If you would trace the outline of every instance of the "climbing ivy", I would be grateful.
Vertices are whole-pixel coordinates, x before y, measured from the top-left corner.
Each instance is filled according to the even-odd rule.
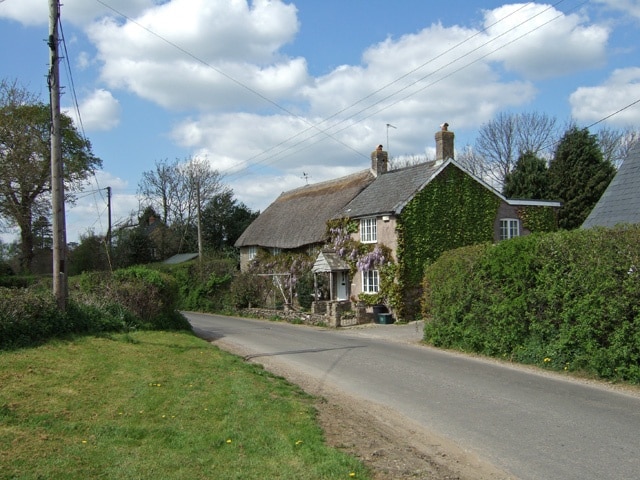
[[[463,246],[493,240],[493,225],[500,202],[499,198],[471,177],[454,166],[450,165],[428,185],[404,208],[399,220],[400,243],[398,256],[401,260],[401,269],[406,281],[413,283],[421,283],[425,263],[431,263],[444,251]]]
[[[554,208],[539,206],[529,206],[525,207],[522,207],[517,210],[518,215],[522,221],[522,226],[532,232],[551,232],[557,230],[557,212]]]
[[[398,239],[399,279],[398,284],[402,291],[404,299],[402,303],[403,313],[408,317],[416,313],[424,267],[437,259],[444,251],[459,247],[493,240],[493,225],[501,200],[485,187],[453,165],[450,165],[409,202],[398,219]]]

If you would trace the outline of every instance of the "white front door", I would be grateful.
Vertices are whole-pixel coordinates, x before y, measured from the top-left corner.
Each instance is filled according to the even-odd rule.
[[[337,272],[336,278],[337,280],[336,296],[336,300],[348,300],[348,284],[347,286],[348,278],[348,272],[344,271]]]

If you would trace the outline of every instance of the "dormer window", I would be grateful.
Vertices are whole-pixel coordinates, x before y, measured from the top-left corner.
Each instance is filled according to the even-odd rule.
[[[375,217],[368,217],[360,220],[360,241],[363,243],[377,243],[377,225]]]

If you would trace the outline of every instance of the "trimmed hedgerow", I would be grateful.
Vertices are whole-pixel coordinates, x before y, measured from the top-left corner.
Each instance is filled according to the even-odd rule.
[[[424,340],[437,346],[455,348],[560,370],[579,371],[605,378],[640,383],[640,226],[625,226],[613,229],[580,230],[516,238],[493,246],[487,245],[462,248],[446,253],[426,270],[423,284],[425,291],[421,308],[426,319]]]

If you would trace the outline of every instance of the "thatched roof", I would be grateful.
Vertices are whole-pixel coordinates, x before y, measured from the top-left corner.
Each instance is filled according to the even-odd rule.
[[[640,142],[630,152],[600,199],[584,222],[581,228],[590,228],[598,226],[605,227],[613,227],[619,224],[635,224],[640,223]]]
[[[256,246],[271,248],[292,249],[307,245],[322,243],[326,240],[326,223],[339,212],[375,178],[369,169],[334,180],[305,186],[283,193],[252,222],[235,243],[235,247]]]

